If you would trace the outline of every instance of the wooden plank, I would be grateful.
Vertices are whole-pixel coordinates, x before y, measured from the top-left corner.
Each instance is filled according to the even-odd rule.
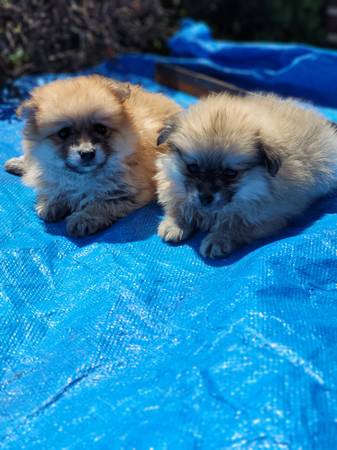
[[[158,63],[156,66],[156,71],[155,78],[157,82],[168,87],[190,94],[197,97],[207,96],[212,92],[221,92],[225,91],[237,95],[245,95],[249,92],[230,83],[225,82],[219,79],[190,70],[177,65]]]
[[[195,72],[176,65],[172,65],[159,63],[156,66],[155,78],[158,83],[166,86],[192,95],[198,97],[206,96],[213,92],[221,92],[225,91],[235,95],[245,96],[246,95],[258,95],[260,94],[245,90],[236,86],[213,77],[207,76],[198,72]],[[337,123],[333,121],[328,120],[331,124],[331,125],[337,129]]]

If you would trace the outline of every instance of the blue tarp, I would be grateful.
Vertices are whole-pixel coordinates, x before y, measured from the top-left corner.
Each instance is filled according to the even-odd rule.
[[[333,195],[318,202],[273,239],[259,241],[220,261],[203,260],[198,253],[201,235],[180,246],[165,245],[155,234],[162,212],[158,205],[152,204],[125,218],[107,230],[89,238],[71,239],[65,235],[64,223],[45,225],[34,213],[34,193],[21,184],[19,179],[1,170],[0,209],[1,242],[0,247],[0,448],[13,449],[114,449],[213,449],[226,448],[249,449],[335,449],[337,440],[337,235],[337,198]],[[337,106],[336,76],[337,56],[335,52],[300,46],[220,43],[212,39],[205,25],[187,21],[170,43],[176,56],[165,59],[200,68],[206,72],[223,74],[226,78],[256,89],[264,88],[313,100],[320,105]],[[154,56],[128,55],[115,62],[106,62],[92,71],[142,84],[153,91],[163,90],[185,106],[195,100],[189,96],[162,88],[152,80]],[[21,122],[14,118],[13,108],[19,100],[7,95],[1,107],[0,134],[0,162],[20,153]],[[53,79],[54,75],[21,78],[15,83],[22,95],[34,85]],[[321,109],[331,118],[337,117],[335,109]]]

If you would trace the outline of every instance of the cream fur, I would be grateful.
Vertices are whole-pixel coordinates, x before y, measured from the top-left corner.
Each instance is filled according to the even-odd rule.
[[[110,225],[119,218],[144,205],[153,199],[155,194],[155,185],[154,181],[157,134],[168,117],[181,109],[176,104],[162,95],[149,93],[139,87],[116,82],[104,77],[95,75],[57,81],[33,90],[29,99],[20,106],[18,113],[26,120],[23,143],[24,157],[10,159],[4,167],[12,173],[23,173],[23,180],[25,184],[34,188],[37,193],[37,213],[44,220],[55,221],[67,216],[67,230],[70,235],[81,236],[93,233]],[[95,144],[95,165],[91,167],[80,167],[81,159],[78,152],[90,150],[91,143],[87,140],[71,144],[66,156],[57,150],[54,137],[61,128],[78,123],[85,130],[90,128],[93,123],[100,123],[112,130],[106,146]],[[78,173],[68,168],[67,164],[81,168],[82,173]]]
[[[208,230],[209,234],[202,243],[200,250],[203,256],[217,257],[226,255],[239,245],[274,233],[286,224],[289,219],[303,212],[314,200],[336,188],[337,184],[337,136],[335,128],[315,111],[303,108],[292,99],[284,100],[273,95],[262,95],[242,97],[234,97],[227,94],[218,94],[202,100],[178,116],[166,136],[172,151],[159,157],[157,163],[158,198],[164,208],[166,216],[159,228],[159,234],[164,240],[179,241],[191,234],[194,227]],[[196,202],[196,192],[186,188],[183,165],[180,155],[188,162],[193,161],[200,165],[205,164],[217,155],[221,155],[221,165],[240,171],[233,199],[217,208],[206,209]],[[281,165],[275,177],[259,159],[261,145],[268,160],[278,160]],[[180,154],[174,148],[179,148]]]

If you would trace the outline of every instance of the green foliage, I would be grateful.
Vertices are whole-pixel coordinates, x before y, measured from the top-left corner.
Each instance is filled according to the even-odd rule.
[[[172,32],[169,12],[163,8],[160,0],[22,0],[0,0],[0,82],[19,76],[25,73],[63,71],[73,71],[99,62],[103,59],[112,57],[118,53],[127,51],[162,52],[166,49],[165,42]]]
[[[238,40],[296,41],[324,45],[324,10],[325,0],[70,0],[0,0],[0,83],[26,73],[76,70],[96,63],[105,58],[109,58],[120,52],[133,51],[167,53],[166,40],[178,28],[179,20],[183,17],[188,16],[207,21],[217,37]]]

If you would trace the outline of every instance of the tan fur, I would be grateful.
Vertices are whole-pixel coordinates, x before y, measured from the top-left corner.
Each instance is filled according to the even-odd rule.
[[[23,157],[15,157],[6,161],[4,165],[5,170],[10,173],[15,175],[22,176],[24,173],[24,164]]]
[[[293,100],[284,100],[272,95],[262,95],[242,97],[233,97],[227,94],[220,94],[203,100],[178,116],[166,131],[165,137],[172,148],[171,152],[158,158],[158,172],[157,176],[159,201],[164,207],[166,215],[158,230],[159,234],[164,240],[177,242],[188,237],[196,227],[210,232],[199,248],[203,256],[217,257],[226,255],[243,243],[272,234],[285,225],[289,219],[303,212],[313,200],[337,188],[337,141],[336,128],[312,109],[305,109]],[[193,191],[195,180],[189,184],[188,180],[191,175],[186,175],[186,164],[195,163],[202,167],[211,164],[218,164],[218,170],[231,169],[237,172],[236,179],[227,184],[233,199],[229,201],[219,201],[218,206],[203,208],[196,199],[200,192]],[[214,181],[211,174],[208,179],[210,186]],[[207,189],[206,182],[202,189]]]
[[[56,81],[33,90],[28,100],[24,101],[18,109],[18,114],[26,120],[23,144],[24,156],[7,161],[4,168],[12,173],[24,174],[23,181],[37,191],[38,197],[36,211],[41,218],[48,221],[55,221],[67,216],[67,230],[70,235],[81,236],[94,233],[110,225],[119,218],[144,205],[153,199],[155,194],[155,184],[153,179],[155,172],[156,138],[166,119],[180,109],[175,103],[162,95],[149,93],[137,86],[117,82],[97,75],[89,76]],[[94,123],[102,124],[110,130],[108,136],[99,145],[99,149],[102,165],[87,173],[79,173],[69,170],[70,150],[74,148],[87,150],[95,145],[89,136]],[[59,130],[74,124],[80,131],[75,145],[65,145],[58,136]]]

